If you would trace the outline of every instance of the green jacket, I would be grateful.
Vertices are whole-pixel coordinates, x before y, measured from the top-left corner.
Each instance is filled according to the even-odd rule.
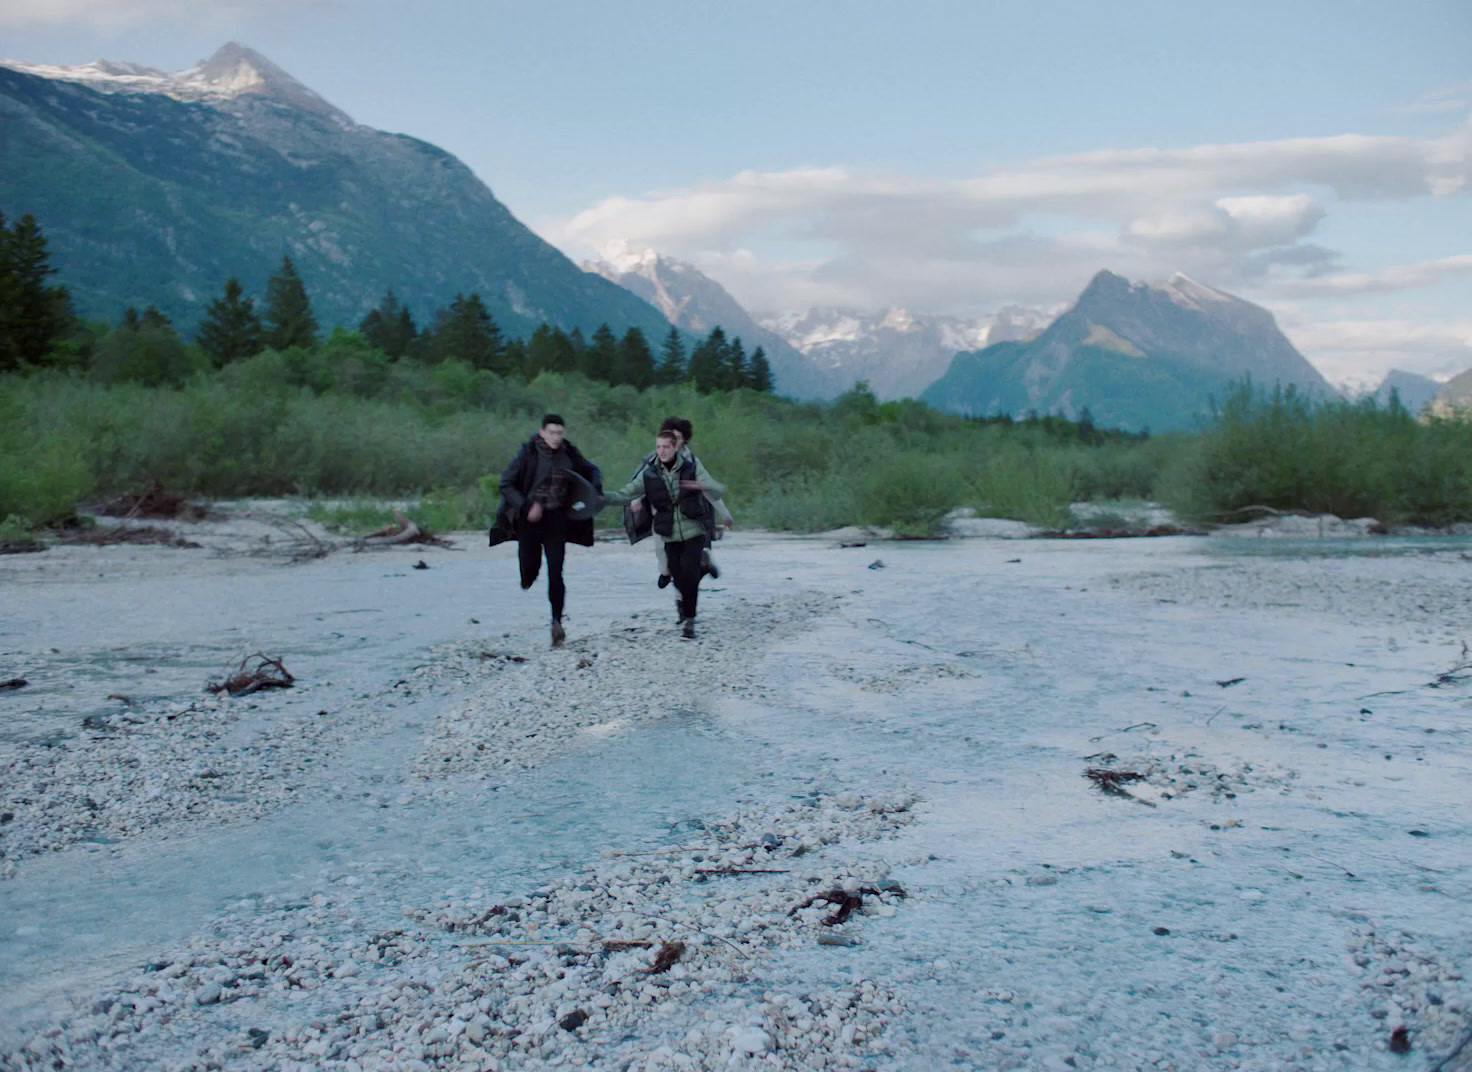
[[[681,507],[662,512],[656,519],[655,530],[667,543],[710,535],[711,519],[707,499],[718,500],[724,496],[725,486],[711,477],[697,457],[683,450],[676,458],[678,464],[672,469],[667,469],[657,460],[646,462],[625,486],[605,495],[605,502],[627,502],[646,496],[646,478],[651,476],[664,484],[670,504],[681,504]],[[703,484],[704,492],[689,493],[679,487],[682,471],[688,475],[693,468],[694,479]],[[697,516],[691,516],[684,507],[696,499],[702,508]]]

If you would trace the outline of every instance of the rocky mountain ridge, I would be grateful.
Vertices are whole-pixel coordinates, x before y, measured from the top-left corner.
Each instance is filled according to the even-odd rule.
[[[422,322],[460,293],[478,292],[504,332],[525,336],[542,321],[590,333],[604,322],[619,333],[636,326],[656,341],[670,326],[659,312],[624,289],[586,273],[522,224],[463,163],[442,149],[405,135],[382,132],[359,124],[256,52],[232,42],[198,66],[173,75],[137,65],[103,61],[75,69],[5,61],[0,68],[0,207],[10,218],[33,212],[47,236],[54,265],[85,316],[116,319],[127,306],[156,305],[188,331],[232,275],[258,296],[285,254],[292,257],[309,290],[320,323],[354,325],[391,288]]]

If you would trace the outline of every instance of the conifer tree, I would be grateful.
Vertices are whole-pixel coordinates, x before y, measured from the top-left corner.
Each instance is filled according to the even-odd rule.
[[[591,379],[614,383],[624,382],[620,365],[620,348],[616,337],[607,323],[603,323],[595,330],[590,344],[582,353],[579,366],[581,371]]]
[[[542,372],[569,372],[576,369],[577,360],[572,341],[566,333],[544,322],[535,329],[528,345],[525,371],[529,380]]]
[[[504,353],[505,347],[502,335],[478,293],[472,293],[468,298],[458,293],[449,308],[440,313],[431,346],[431,356],[437,362],[456,356],[477,369],[505,372]]]
[[[74,329],[75,321],[69,294],[64,287],[49,285],[48,278],[56,273],[50,263],[46,240],[34,216],[26,213],[12,228],[5,227],[4,216],[0,213],[0,371],[18,368],[22,363],[43,364],[55,347]]]
[[[640,389],[646,388],[654,382],[655,366],[654,355],[642,330],[637,327],[630,327],[620,341],[619,371],[622,377],[622,381]]]
[[[655,383],[666,385],[682,382],[688,373],[684,343],[677,328],[672,325],[662,344],[659,362],[656,368]]]
[[[756,391],[764,393],[770,393],[774,391],[775,384],[771,368],[763,347],[759,346],[753,351],[748,365],[746,386]]]
[[[402,305],[390,288],[378,306],[369,312],[360,323],[359,330],[369,344],[394,358],[401,358],[411,353],[419,336],[418,330],[409,309]]]
[[[689,377],[698,391],[711,392],[722,388],[727,360],[727,341],[723,329],[717,325],[692,353],[689,362]]]
[[[187,346],[179,337],[169,319],[153,306],[148,306],[141,316],[134,307],[127,309],[118,326],[98,341],[91,358],[92,375],[105,382],[133,382],[151,386],[178,386],[206,365],[206,359],[202,353]]]
[[[746,354],[741,340],[738,335],[726,345],[720,387],[725,390],[734,390],[745,386],[748,374]]]
[[[254,299],[243,297],[243,289],[238,279],[233,277],[226,282],[223,296],[210,302],[196,335],[196,342],[217,367],[258,354],[263,348],[263,327],[254,307]]]
[[[274,349],[283,350],[293,347],[312,347],[318,342],[318,327],[305,286],[290,257],[283,256],[282,266],[268,281],[263,320],[265,325],[265,343]]]

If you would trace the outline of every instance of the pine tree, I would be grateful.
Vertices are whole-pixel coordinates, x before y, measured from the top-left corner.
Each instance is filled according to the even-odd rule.
[[[653,352],[644,333],[637,327],[630,327],[620,341],[620,368],[624,381],[641,390],[654,384],[655,371],[655,361]]]
[[[75,327],[75,317],[68,292],[64,287],[49,285],[48,278],[56,273],[50,263],[46,240],[34,216],[26,213],[12,228],[5,228],[4,217],[0,214],[0,371],[18,368],[22,363],[41,364]]]
[[[623,379],[620,364],[620,351],[618,341],[608,324],[604,323],[595,330],[590,344],[582,353],[579,368],[588,378],[612,383],[627,382]]]
[[[244,298],[242,287],[238,279],[232,277],[226,283],[223,296],[210,302],[196,335],[196,342],[217,367],[257,354],[263,349],[263,329],[252,298]]]
[[[746,356],[742,342],[739,336],[732,339],[725,349],[720,385],[723,390],[734,390],[745,386],[748,373]]]
[[[284,255],[281,267],[268,281],[263,320],[266,328],[264,341],[271,349],[284,350],[293,347],[312,347],[318,342],[318,327],[305,286],[290,257]]]
[[[727,341],[723,329],[717,325],[692,353],[689,362],[689,377],[698,391],[709,392],[721,389],[727,361]]]
[[[416,324],[408,308],[402,305],[391,289],[386,292],[378,307],[368,313],[360,323],[359,330],[369,344],[394,358],[401,358],[411,353],[419,336]]]
[[[529,380],[543,372],[570,372],[576,368],[576,355],[571,341],[565,333],[544,322],[535,329],[528,344],[525,371]]]
[[[770,393],[774,391],[775,384],[771,368],[763,347],[759,346],[752,353],[748,366],[746,386],[756,391],[764,393]]]
[[[655,373],[655,383],[666,385],[680,383],[686,378],[688,370],[684,343],[677,328],[672,325],[662,344],[660,358]]]
[[[468,298],[458,293],[448,309],[441,311],[431,345],[431,357],[437,362],[452,357],[459,358],[477,369],[505,372],[504,341],[500,331],[478,293],[472,293]]]

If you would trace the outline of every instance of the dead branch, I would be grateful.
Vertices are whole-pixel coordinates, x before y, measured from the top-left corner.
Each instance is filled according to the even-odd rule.
[[[861,887],[853,893],[838,887],[833,888],[813,895],[789,910],[788,916],[795,915],[798,911],[812,906],[821,901],[836,908],[834,912],[820,921],[823,926],[833,926],[843,923],[852,915],[853,911],[862,907],[862,894],[878,896],[880,891],[872,887]]]
[[[1472,672],[1472,654],[1469,650],[1468,644],[1464,639],[1461,646],[1461,655],[1459,661],[1449,669],[1438,674],[1434,680],[1428,683],[1427,687],[1435,688],[1458,683]]]
[[[179,519],[202,520],[209,514],[204,507],[190,504],[185,497],[167,492],[160,481],[155,479],[146,490],[138,494],[123,494],[100,506],[97,511],[100,515],[129,519]]]
[[[72,530],[62,534],[59,539],[61,544],[95,546],[126,545],[156,545],[186,548],[199,548],[203,545],[156,526],[140,526],[134,527],[120,526],[111,528],[83,529]]]
[[[789,874],[788,870],[769,869],[729,868],[697,869],[695,874],[721,876],[751,874]]]
[[[1124,798],[1152,807],[1157,807],[1154,802],[1144,800],[1131,794],[1122,787],[1123,784],[1144,780],[1145,776],[1137,772],[1095,767],[1086,769],[1083,776],[1090,780],[1105,794]]]
[[[410,544],[426,544],[439,547],[450,548],[454,546],[452,542],[442,538],[421,527],[401,511],[394,510],[395,524],[383,528],[368,534],[357,541],[354,546],[354,552],[374,548],[396,546]]]
[[[254,653],[243,658],[235,674],[217,684],[207,684],[204,691],[213,693],[226,692],[232,697],[245,696],[265,688],[287,688],[293,685],[295,679],[286,669],[280,659],[271,658],[261,653]],[[251,660],[256,660],[255,666],[251,666]]]

